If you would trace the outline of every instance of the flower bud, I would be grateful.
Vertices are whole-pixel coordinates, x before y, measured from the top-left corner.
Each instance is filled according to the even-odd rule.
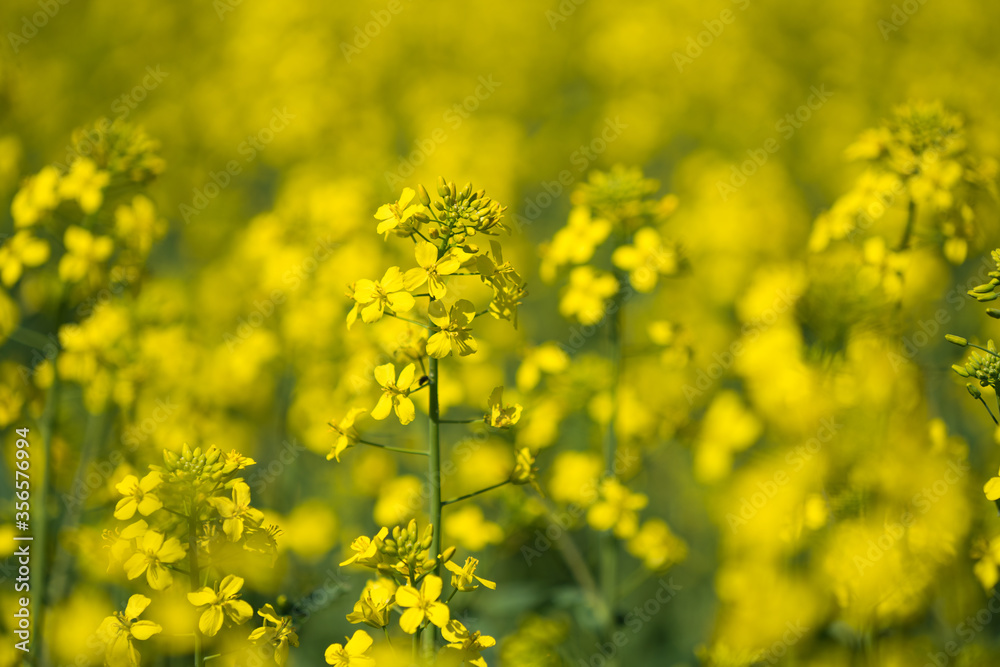
[[[417,192],[419,201],[425,206],[429,206],[431,201],[429,195],[423,185],[418,185]]]
[[[968,345],[968,341],[966,338],[950,334],[945,335],[946,340],[961,347],[964,347]]]
[[[971,383],[967,383],[966,387],[972,397],[978,400],[981,398],[981,394],[980,390]]]
[[[956,365],[952,365],[951,368],[959,375],[966,378],[971,377],[969,373],[964,367]]]

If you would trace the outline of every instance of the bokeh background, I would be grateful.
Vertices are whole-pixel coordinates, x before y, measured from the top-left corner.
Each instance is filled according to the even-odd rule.
[[[480,487],[514,458],[509,440],[539,449],[540,478],[551,502],[571,503],[574,492],[549,488],[587,462],[559,456],[599,448],[602,336],[572,345],[578,326],[558,316],[560,283],[540,279],[540,247],[568,220],[571,189],[617,164],[639,168],[680,202],[664,229],[682,248],[685,268],[652,296],[637,301],[629,335],[638,346],[650,321],[675,324],[661,373],[626,372],[627,484],[650,497],[643,516],[662,518],[687,545],[687,557],[667,573],[639,579],[619,604],[623,618],[669,579],[682,588],[619,649],[624,664],[983,665],[997,659],[999,627],[987,605],[996,579],[996,509],[980,490],[1000,462],[990,421],[949,368],[963,353],[942,339],[949,331],[985,342],[991,322],[964,291],[987,280],[997,239],[996,208],[988,192],[974,201],[966,251],[946,250],[930,219],[880,277],[905,224],[904,197],[863,237],[885,237],[883,248],[858,241],[836,250],[809,241],[819,218],[856,185],[866,169],[844,151],[904,103],[938,103],[963,118],[967,152],[986,162],[1000,153],[997,33],[1000,7],[980,2],[605,1],[510,2],[122,2],[118,0],[8,1],[0,9],[0,231],[13,233],[10,204],[24,178],[66,158],[72,131],[106,116],[140,124],[156,142],[166,167],[146,192],[168,227],[147,261],[144,277],[110,300],[131,315],[127,331],[99,331],[93,346],[107,377],[82,379],[64,398],[53,446],[51,515],[58,531],[44,636],[52,665],[102,664],[92,631],[131,591],[120,572],[109,572],[100,532],[113,524],[114,483],[186,443],[236,448],[258,460],[253,498],[283,530],[275,567],[244,573],[254,605],[277,600],[306,612],[290,665],[315,665],[324,647],[352,630],[344,619],[365,578],[337,567],[352,538],[410,518],[399,503],[420,479],[407,462],[373,451],[353,451],[347,464],[328,462],[329,420],[377,395],[370,368],[386,359],[395,328],[344,328],[347,283],[377,276],[407,253],[374,233],[374,211],[409,186],[435,184],[439,175],[485,188],[520,224],[503,249],[530,285],[518,328],[491,322],[482,335],[488,354],[446,368],[446,405],[479,405],[494,385],[518,385],[525,423],[510,439],[490,436],[444,485],[456,495]],[[518,487],[505,490],[445,529],[500,586],[465,611],[501,643],[486,656],[490,664],[605,664],[576,584],[558,554],[522,557],[548,523]],[[0,411],[7,434],[40,416],[42,397],[16,370],[44,363],[23,336],[5,341]],[[515,378],[546,341],[570,350],[570,365],[545,392]],[[52,316],[11,287],[24,329],[54,331]],[[142,650],[157,665],[187,648],[165,634]],[[735,528],[731,516],[772,481],[779,490]],[[14,596],[8,568],[0,600],[8,633]],[[598,537],[582,529],[575,534],[586,559],[595,553]],[[734,172],[763,149],[768,157],[741,180]],[[900,538],[890,526],[907,510],[917,517]],[[417,444],[421,434],[379,427],[403,443]],[[3,664],[20,664],[9,638],[0,647]],[[934,485],[954,468],[963,472],[939,494]],[[623,555],[623,579],[642,559]]]

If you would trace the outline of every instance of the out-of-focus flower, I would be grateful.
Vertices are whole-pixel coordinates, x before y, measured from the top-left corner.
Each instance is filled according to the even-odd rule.
[[[141,657],[134,641],[144,641],[163,630],[159,624],[146,620],[137,620],[151,602],[150,598],[137,594],[130,597],[124,613],[118,611],[103,620],[97,631],[98,636],[106,643],[105,658],[106,664],[110,667],[139,667]]]
[[[124,497],[117,503],[114,515],[118,520],[129,520],[137,511],[144,516],[148,516],[163,506],[162,502],[156,495],[151,492],[161,484],[162,480],[158,472],[153,471],[149,473],[140,480],[135,475],[128,475],[115,487]]]
[[[33,237],[29,230],[21,230],[5,242],[0,249],[0,278],[5,286],[9,287],[13,285],[20,279],[25,267],[34,267],[42,265],[49,259],[50,251],[48,243],[44,240]]]

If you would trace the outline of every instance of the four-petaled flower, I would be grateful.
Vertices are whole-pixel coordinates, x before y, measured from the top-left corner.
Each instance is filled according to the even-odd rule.
[[[448,561],[445,565],[447,569],[453,573],[451,581],[452,586],[460,591],[465,592],[473,591],[478,588],[480,583],[489,589],[493,590],[497,587],[495,582],[487,580],[475,575],[475,571],[479,561],[473,557],[468,557],[464,567],[460,567],[452,561]]]
[[[347,448],[355,445],[358,441],[359,435],[354,425],[357,418],[366,413],[366,409],[354,407],[350,409],[344,418],[338,421],[332,420],[328,424],[337,435],[337,438],[331,450],[326,456],[327,460],[335,459],[339,462],[340,456]]]
[[[510,483],[517,485],[531,484],[534,489],[541,495],[542,492],[536,481],[535,474],[538,470],[534,468],[535,457],[528,447],[524,447],[517,450],[515,457],[515,466],[509,478]]]
[[[129,580],[134,579],[145,573],[149,586],[155,590],[164,590],[173,582],[172,574],[166,565],[176,562],[185,556],[185,551],[178,539],[173,537],[166,539],[163,533],[153,530],[148,530],[137,540],[136,551],[123,565]]]
[[[361,536],[355,539],[350,546],[355,555],[340,563],[341,567],[354,563],[365,566],[376,567],[381,561],[381,554],[379,550],[382,545],[385,538],[388,534],[388,528],[383,526],[373,539],[366,536]]]
[[[376,663],[374,659],[368,656],[364,655],[373,644],[373,639],[363,630],[357,630],[353,635],[344,645],[338,644],[331,644],[325,651],[325,663],[339,667],[374,667]]]
[[[437,246],[425,241],[419,241],[415,248],[415,256],[419,267],[408,270],[404,275],[404,282],[406,289],[412,291],[426,282],[428,286],[428,293],[435,299],[441,299],[446,295],[447,289],[442,277],[456,273],[468,256],[458,248],[451,248],[439,258]]]
[[[236,542],[242,537],[245,526],[245,522],[249,522],[253,527],[259,526],[264,518],[263,512],[250,506],[251,499],[250,494],[250,488],[245,482],[239,481],[232,486],[232,498],[218,497],[210,498],[209,503],[217,510],[224,520],[223,529],[230,541]]]
[[[451,620],[442,630],[442,636],[449,643],[442,650],[442,654],[450,654],[461,660],[463,665],[470,665],[476,667],[487,667],[485,660],[480,654],[482,650],[493,646],[497,643],[493,637],[482,635],[479,631],[471,632],[458,620]]]
[[[35,267],[45,263],[49,259],[50,251],[48,243],[44,240],[36,238],[27,230],[21,230],[8,240],[0,249],[0,279],[7,288],[13,285],[20,279],[25,267]]]
[[[985,494],[988,500],[994,501],[1000,499],[1000,476],[995,476],[986,483],[983,488]]]
[[[397,587],[394,581],[379,577],[378,579],[369,581],[362,592],[360,599],[354,605],[354,610],[345,617],[350,623],[364,623],[374,628],[379,629],[386,627],[389,622],[390,611],[393,605],[395,592]]]
[[[59,194],[64,199],[76,199],[84,212],[90,214],[96,212],[103,202],[103,188],[110,182],[110,174],[106,171],[101,171],[93,161],[87,158],[78,158],[71,165],[68,173],[61,180],[59,184]]]
[[[396,378],[395,368],[392,362],[375,368],[374,375],[382,389],[383,393],[376,406],[371,413],[372,418],[379,420],[384,419],[394,410],[402,425],[412,422],[415,416],[415,410],[412,400],[408,397],[415,374],[415,366],[411,363],[404,367]]]
[[[137,619],[151,602],[150,598],[137,594],[130,597],[124,613],[118,611],[103,620],[96,633],[106,642],[105,663],[110,667],[140,667],[140,655],[133,640],[145,640],[162,631],[162,627],[151,621],[141,621]]]
[[[460,356],[465,356],[476,352],[478,348],[477,341],[472,337],[470,324],[476,316],[475,307],[470,301],[462,299],[456,302],[448,312],[441,301],[432,301],[428,308],[428,317],[439,329],[428,339],[426,348],[429,355],[438,359],[443,358],[454,352]]]
[[[282,667],[287,663],[289,649],[289,645],[298,646],[298,637],[292,624],[292,618],[285,616],[279,616],[271,604],[267,604],[256,613],[264,618],[264,625],[252,631],[248,638],[252,643],[267,645],[273,648],[275,662]]]
[[[356,321],[359,310],[363,321],[367,323],[372,323],[380,320],[388,307],[393,313],[406,312],[413,308],[415,301],[412,295],[406,291],[402,272],[398,267],[394,266],[387,269],[380,282],[367,279],[362,279],[355,282],[350,295],[356,303],[348,314],[347,319],[348,329]]]
[[[616,536],[623,539],[627,539],[635,535],[638,529],[638,511],[644,508],[648,503],[648,497],[644,494],[638,493],[632,494],[629,489],[613,478],[603,480],[599,489],[601,498],[589,509],[587,517],[588,523],[596,530],[601,531],[613,529]]]
[[[140,480],[135,475],[128,475],[114,488],[124,496],[117,504],[114,513],[115,518],[122,520],[131,519],[137,510],[141,515],[147,516],[164,506],[162,501],[151,492],[161,484],[162,478],[158,472],[152,471]]]
[[[570,273],[568,286],[562,295],[559,306],[560,313],[566,317],[575,317],[581,324],[588,325],[597,324],[605,315],[605,301],[619,291],[619,283],[612,274],[594,269],[587,264],[573,269]]]
[[[60,278],[64,281],[70,283],[78,282],[88,276],[92,276],[98,271],[98,265],[109,258],[114,248],[113,240],[107,236],[95,236],[85,229],[77,226],[71,226],[66,229],[64,236],[64,242],[67,252],[60,260],[58,270]]]
[[[503,386],[494,388],[488,400],[488,404],[489,412],[485,415],[485,420],[488,425],[498,428],[508,428],[516,424],[519,420],[523,409],[521,405],[515,404],[508,406],[503,406]]]
[[[380,221],[376,230],[379,235],[384,233],[387,240],[389,232],[400,227],[406,228],[405,223],[416,213],[424,209],[420,203],[411,203],[416,195],[414,190],[408,187],[403,189],[399,200],[393,204],[387,204],[380,206],[374,217]]]
[[[440,628],[444,627],[450,619],[450,612],[447,606],[439,600],[443,584],[442,580],[434,575],[427,575],[424,580],[419,591],[413,587],[408,585],[399,587],[396,592],[396,604],[407,609],[400,618],[400,626],[407,634],[415,634],[425,619]]]
[[[670,275],[676,273],[678,268],[677,254],[675,249],[664,244],[657,230],[650,227],[644,227],[636,232],[633,238],[633,244],[621,246],[613,252],[612,261],[615,266],[623,270],[629,271],[629,282],[638,292],[649,293],[655,288],[659,275]]]
[[[205,587],[198,591],[188,593],[187,597],[190,603],[198,607],[209,605],[199,618],[199,629],[205,636],[215,636],[222,627],[224,619],[228,618],[233,625],[239,625],[250,619],[253,614],[253,610],[249,604],[239,598],[241,590],[244,584],[244,579],[234,575],[228,575],[218,584],[218,590],[209,587]]]

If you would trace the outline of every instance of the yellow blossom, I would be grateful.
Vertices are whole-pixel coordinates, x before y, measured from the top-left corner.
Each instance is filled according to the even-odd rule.
[[[413,296],[406,291],[402,272],[398,267],[394,266],[387,269],[380,282],[367,279],[358,280],[353,286],[352,298],[356,302],[347,316],[347,325],[349,329],[356,320],[359,310],[364,323],[372,323],[380,320],[387,308],[393,313],[406,312],[413,308],[415,302]]]
[[[503,386],[494,388],[488,400],[488,405],[489,411],[486,415],[485,420],[488,425],[498,428],[508,428],[516,424],[519,420],[523,409],[521,405],[517,404],[506,406],[503,405]]]
[[[439,329],[427,340],[427,351],[430,356],[440,359],[454,353],[460,356],[464,356],[477,352],[478,344],[472,336],[469,325],[476,316],[475,307],[470,301],[462,299],[456,302],[447,313],[442,301],[433,301],[428,308],[428,317]]]
[[[341,567],[354,563],[365,566],[372,567],[376,567],[381,561],[381,556],[379,549],[388,534],[388,528],[383,526],[373,539],[366,536],[361,536],[355,539],[350,546],[355,555],[340,563]]]
[[[230,541],[236,542],[243,536],[246,521],[255,527],[260,525],[264,518],[263,512],[250,506],[250,488],[244,481],[234,483],[232,490],[232,498],[218,497],[209,499],[209,503],[217,510],[224,520],[223,528]]]
[[[170,586],[173,580],[172,573],[166,566],[182,559],[185,555],[185,550],[177,538],[165,539],[164,534],[154,530],[148,530],[137,540],[136,551],[124,564],[127,577],[131,580],[141,576],[144,572],[151,588],[155,590],[163,590]]]
[[[468,557],[463,567],[460,567],[452,561],[448,561],[445,565],[447,569],[453,573],[451,581],[452,586],[460,591],[465,592],[472,591],[478,588],[480,583],[487,588],[493,590],[496,588],[496,583],[492,581],[484,579],[474,574],[479,562],[475,557]]]
[[[386,627],[389,623],[391,610],[394,602],[394,596],[397,586],[393,580],[380,577],[368,582],[362,592],[359,600],[355,602],[353,612],[348,614],[346,618],[351,623],[364,623],[374,628],[379,629]]]
[[[448,643],[442,650],[442,655],[450,656],[460,660],[463,665],[470,665],[476,667],[487,667],[487,663],[481,656],[481,651],[495,645],[496,641],[493,637],[482,635],[479,631],[471,632],[458,620],[452,619],[442,630],[442,636]]]
[[[222,627],[224,619],[228,619],[233,625],[240,625],[252,617],[253,611],[250,605],[239,598],[244,582],[243,578],[233,575],[228,575],[218,584],[218,590],[209,587],[205,587],[198,591],[188,593],[187,597],[190,603],[197,607],[208,606],[200,616],[199,629],[205,636],[215,636]]]
[[[359,436],[354,424],[358,417],[366,413],[367,410],[355,407],[350,409],[347,413],[345,417],[338,421],[331,420],[329,424],[331,428],[337,435],[336,440],[331,450],[327,455],[327,460],[334,459],[340,462],[340,456],[347,448],[355,445],[358,441]]]
[[[60,176],[59,170],[51,166],[46,166],[39,173],[27,179],[13,199],[11,211],[16,228],[20,228],[32,226],[40,220],[42,216],[55,208],[59,203],[58,187]]]
[[[603,531],[614,528],[614,534],[620,538],[625,539],[634,536],[638,529],[638,518],[637,511],[643,509],[648,503],[648,498],[645,494],[637,493],[633,494],[626,487],[616,480],[610,478],[603,481],[600,487],[600,500],[590,507],[587,516],[588,523],[596,530]]]
[[[284,667],[287,662],[289,650],[289,645],[298,646],[298,637],[291,622],[291,618],[286,616],[279,616],[271,604],[267,604],[256,613],[264,618],[263,626],[252,631],[248,638],[253,643],[267,646],[273,650],[273,656],[275,661],[280,667]]]
[[[443,585],[442,579],[434,575],[426,575],[419,591],[411,586],[400,586],[396,592],[396,604],[406,609],[400,619],[400,627],[408,634],[415,634],[425,619],[440,628],[444,627],[450,619],[450,613],[448,607],[439,600]]]
[[[326,663],[338,667],[375,667],[375,659],[364,655],[372,646],[374,640],[363,630],[357,630],[353,635],[344,645],[338,644],[332,644],[328,646],[324,654]]]
[[[405,224],[416,213],[424,209],[420,203],[411,203],[416,193],[412,188],[403,188],[400,198],[396,203],[382,205],[375,214],[375,218],[380,221],[376,230],[379,235],[384,233],[387,240],[389,232],[398,228],[405,228]]]
[[[162,480],[158,472],[149,472],[141,481],[135,475],[128,475],[115,487],[124,497],[117,503],[114,515],[118,520],[129,520],[137,510],[144,516],[148,516],[163,506],[162,501],[151,492],[161,484]]]
[[[143,641],[162,631],[162,627],[157,623],[137,619],[151,603],[151,599],[138,593],[130,597],[124,613],[117,612],[103,620],[97,631],[98,636],[106,643],[105,662],[108,667],[140,667],[140,654],[134,643],[135,640]]]
[[[404,275],[404,283],[407,290],[412,291],[424,284],[428,284],[428,293],[435,299],[441,299],[446,295],[447,289],[442,277],[455,273],[461,266],[466,257],[465,253],[455,247],[450,249],[438,259],[438,247],[430,243],[422,240],[417,242],[415,249],[415,256],[419,267],[407,271]]]
[[[383,393],[376,406],[371,413],[372,418],[379,420],[384,419],[394,410],[402,425],[412,422],[415,416],[415,409],[412,401],[408,396],[415,374],[415,368],[413,364],[409,364],[401,370],[397,379],[395,373],[395,368],[392,362],[375,368],[374,375],[382,389]]]
[[[629,283],[639,292],[647,293],[654,289],[660,275],[671,275],[677,273],[678,261],[675,249],[664,244],[657,230],[650,227],[644,227],[635,233],[632,245],[621,246],[614,251],[612,258],[614,265],[623,270],[629,271]]]
[[[627,549],[632,555],[641,560],[647,569],[653,571],[663,570],[678,562],[683,561],[687,554],[687,545],[672,532],[666,522],[657,518],[652,518],[644,522],[638,531],[628,542]]]
[[[20,278],[25,267],[34,267],[42,265],[49,259],[50,251],[48,243],[44,240],[33,237],[29,230],[21,230],[5,242],[0,249],[0,278],[5,286],[9,287],[15,284]]]
[[[59,194],[64,200],[76,199],[84,212],[90,214],[96,212],[103,202],[103,188],[110,182],[110,174],[105,171],[101,171],[93,161],[87,158],[78,158],[72,164],[68,173],[61,180],[59,184]]]
[[[559,311],[564,317],[575,317],[581,324],[588,325],[595,324],[605,317],[605,301],[616,294],[619,288],[618,281],[610,273],[596,270],[589,266],[581,266],[573,269],[569,277],[569,283],[560,300]]]
[[[62,280],[72,283],[81,281],[88,276],[94,276],[98,270],[99,265],[110,257],[114,247],[112,239],[106,236],[95,236],[85,229],[77,226],[71,226],[66,229],[63,241],[67,251],[60,260],[59,267],[59,275]]]

